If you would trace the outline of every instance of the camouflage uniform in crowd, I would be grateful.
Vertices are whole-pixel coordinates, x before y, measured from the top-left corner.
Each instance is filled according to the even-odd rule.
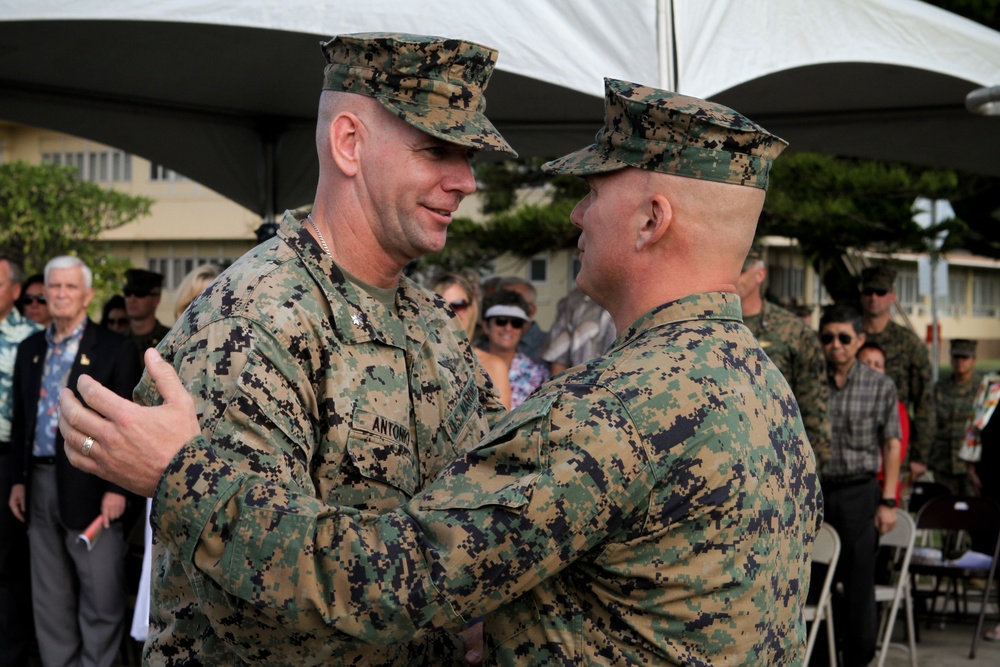
[[[966,463],[957,456],[962,447],[968,422],[976,392],[982,380],[983,374],[977,371],[969,382],[960,384],[955,382],[953,376],[942,377],[934,386],[934,404],[936,412],[936,436],[930,453],[929,466],[935,476],[935,481],[945,484],[957,495],[966,494]]]
[[[236,595],[242,609],[266,608],[279,621],[309,637],[328,623],[371,642],[404,641],[429,625],[457,626],[485,612],[489,664],[772,664],[801,662],[804,631],[799,614],[807,581],[805,546],[821,520],[815,471],[796,405],[780,375],[741,323],[738,299],[728,294],[695,295],[661,307],[639,319],[607,354],[543,386],[498,426],[476,451],[454,462],[428,490],[399,510],[376,518],[338,512],[308,495],[266,484],[269,478],[219,460],[215,449],[187,446],[171,464],[157,490],[159,533],[178,536],[173,547],[227,592],[206,585],[207,596]]]
[[[486,434],[488,417],[498,420],[503,411],[464,336],[461,321],[447,316],[442,299],[404,278],[396,295],[396,313],[347,280],[292,214],[286,214],[277,237],[237,261],[190,308],[161,347],[165,359],[176,367],[185,386],[195,397],[204,435],[232,468],[234,477],[257,474],[307,502],[344,506],[372,514],[397,508],[437,476],[444,466]],[[170,519],[162,517],[162,503],[155,503],[152,519],[158,541],[154,548],[150,635],[145,654],[155,664],[236,664],[234,660],[275,665],[359,664],[363,665],[422,665],[421,646],[366,646],[344,635],[339,638],[318,626],[304,629],[230,598],[192,566],[192,554],[200,569],[212,561],[228,570],[249,574],[250,563],[241,559],[220,561],[208,551],[168,548],[163,536],[180,535]],[[278,522],[258,533],[220,536],[226,541],[268,550],[273,556],[292,560],[322,557],[318,552],[300,552],[298,529]],[[231,483],[220,478],[208,490],[189,477],[160,488],[174,495],[176,482],[184,483],[185,514],[204,512],[200,505]],[[136,391],[137,402],[154,405],[160,400],[147,372]],[[281,505],[265,509],[277,518]],[[300,574],[282,570],[292,581]],[[186,537],[198,540],[198,529]]]
[[[876,343],[884,349],[886,357],[885,372],[896,384],[898,399],[909,409],[911,417],[909,456],[909,461],[927,464],[935,431],[930,359],[926,346],[913,332],[899,324],[890,321],[881,333],[866,333],[866,341]]]
[[[828,411],[829,390],[826,378],[825,361],[818,337],[802,320],[786,310],[764,300],[759,314],[743,317],[744,323],[759,341],[762,347],[784,376],[798,402],[805,429],[820,469],[830,456],[830,423]]]
[[[198,437],[182,449],[164,472],[154,499],[156,525],[212,607],[228,602],[230,620],[249,613],[284,632],[316,637],[328,626],[370,642],[402,642],[435,627],[459,628],[472,618],[485,614],[486,664],[549,665],[584,664],[802,664],[805,634],[800,612],[809,583],[808,554],[822,518],[815,463],[789,386],[741,321],[739,298],[732,294],[695,294],[658,306],[639,317],[606,354],[543,385],[477,447],[451,464],[427,490],[392,512],[378,515],[330,506],[328,498],[275,481],[269,471],[223,460],[217,447]],[[763,187],[779,140],[723,106],[609,79],[609,104],[630,96],[629,122],[648,117],[657,122],[675,110],[685,124],[690,162],[676,173]],[[289,432],[295,423],[282,415],[283,397],[303,381],[290,380],[276,389],[256,371],[246,374],[245,410],[268,410]],[[261,441],[310,442],[305,434],[258,430]],[[729,136],[726,151],[694,147],[699,130],[712,146]],[[206,304],[185,327],[216,317]],[[378,366],[362,366],[388,383],[394,374]],[[218,295],[245,295],[246,285],[232,284]],[[735,164],[728,170],[717,165],[731,153]],[[292,341],[277,341],[277,347],[307,348]],[[651,149],[640,138],[638,154]],[[413,331],[434,331],[424,323]]]

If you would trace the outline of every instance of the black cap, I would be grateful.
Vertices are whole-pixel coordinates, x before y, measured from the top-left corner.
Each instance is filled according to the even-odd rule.
[[[142,269],[128,269],[125,274],[126,280],[124,291],[130,291],[143,294],[149,294],[157,290],[161,290],[164,278],[162,274]]]

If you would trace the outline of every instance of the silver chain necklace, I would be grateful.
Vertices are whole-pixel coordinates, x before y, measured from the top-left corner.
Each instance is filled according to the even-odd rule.
[[[326,254],[332,256],[332,254],[326,242],[324,237],[320,231],[316,223],[312,217],[310,212],[306,218],[316,233],[321,247]]]

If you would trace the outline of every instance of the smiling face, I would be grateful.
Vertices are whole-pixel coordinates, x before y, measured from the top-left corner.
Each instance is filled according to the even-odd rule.
[[[519,318],[502,316],[487,318],[484,322],[484,331],[488,338],[490,352],[496,354],[514,351],[519,343],[526,329],[527,322]]]
[[[373,231],[385,251],[402,265],[425,254],[441,250],[445,244],[448,226],[461,201],[477,189],[470,162],[473,153],[470,149],[437,139],[394,117],[383,110],[378,123],[372,123],[367,135],[366,157],[361,171],[373,216]]]

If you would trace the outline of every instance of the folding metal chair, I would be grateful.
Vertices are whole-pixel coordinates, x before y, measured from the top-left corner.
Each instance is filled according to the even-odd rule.
[[[950,565],[945,561],[939,564],[914,563],[909,566],[914,588],[916,576],[929,575],[937,578],[931,601],[931,615],[934,610],[934,601],[939,595],[941,580],[948,578],[954,582],[950,590],[956,594],[956,612],[958,607],[957,596],[957,582],[985,576],[986,581],[969,658],[975,657],[982,635],[987,605],[995,574],[1000,547],[1000,506],[995,501],[977,497],[950,496],[931,499],[923,507],[918,515],[916,525],[918,530],[929,529],[941,531],[946,537],[961,531],[975,531],[992,535],[992,559],[988,569],[975,569]]]
[[[879,652],[877,666],[882,667],[886,659],[899,606],[903,603],[907,626],[908,648],[912,667],[917,667],[913,605],[909,583],[909,570],[916,534],[915,522],[906,510],[896,509],[897,522],[893,530],[881,536],[879,542],[880,548],[893,548],[895,552],[893,560],[893,584],[877,585],[875,591],[876,603],[890,603],[883,609],[878,636]]]
[[[819,625],[825,621],[831,667],[837,667],[836,646],[834,633],[831,592],[835,572],[841,549],[840,539],[835,529],[825,522],[821,527],[814,544],[811,562],[826,565],[827,569],[817,603],[813,605],[806,605],[803,609],[804,620],[812,623],[808,636],[805,660],[803,664],[808,664],[817,637]]]

